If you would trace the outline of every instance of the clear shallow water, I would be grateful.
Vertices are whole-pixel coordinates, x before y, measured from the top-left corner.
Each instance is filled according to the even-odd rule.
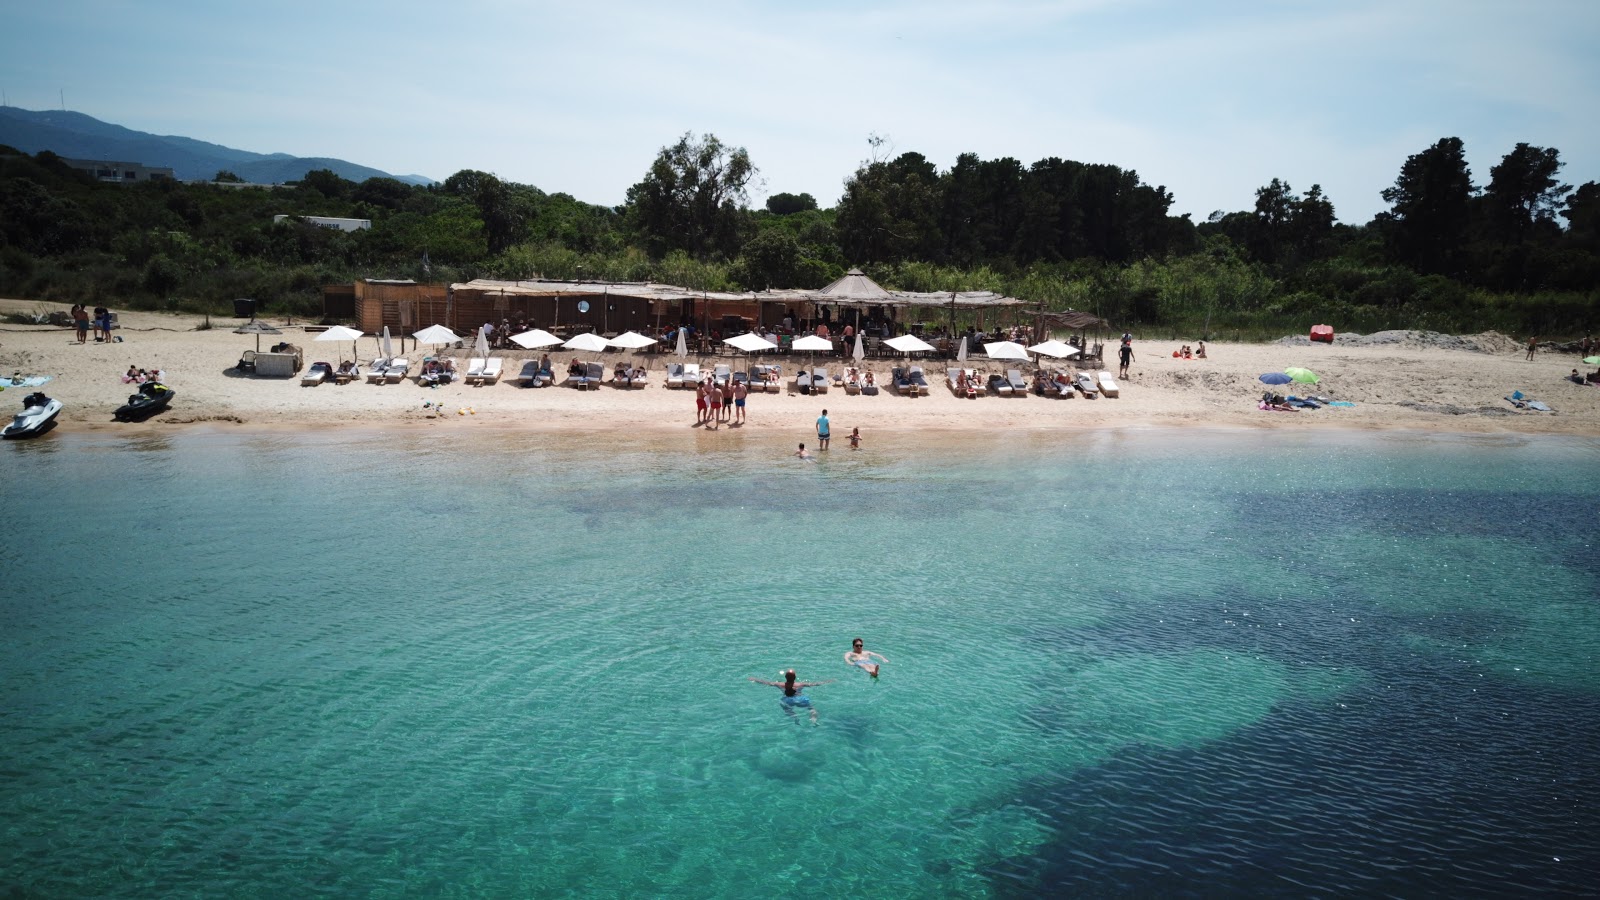
[[[1006,896],[1069,892],[1094,894],[1584,892],[1600,869],[1600,608],[1600,441],[1209,433],[1150,430],[961,443],[942,435],[884,439],[812,464],[785,458],[789,442],[694,434],[632,449],[603,438],[191,435],[142,439],[65,435],[1,448],[0,472],[12,534],[0,554],[0,888],[27,896],[346,895]],[[791,665],[815,681],[816,727],[780,709],[777,690],[747,682]],[[892,660],[876,684],[841,662],[853,635]]]

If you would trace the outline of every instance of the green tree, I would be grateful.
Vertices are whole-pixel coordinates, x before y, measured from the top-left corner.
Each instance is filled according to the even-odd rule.
[[[320,169],[307,172],[302,178],[299,183],[301,187],[310,189],[319,193],[324,197],[330,199],[339,199],[349,196],[354,187],[354,183],[338,175],[330,169]]]
[[[671,147],[662,147],[643,180],[628,189],[626,200],[626,220],[654,257],[679,249],[701,258],[733,256],[738,248],[741,230],[746,220],[747,187],[758,172],[744,148],[730,148],[710,133],[701,138],[688,131]]]
[[[219,170],[214,176],[212,180],[219,183],[243,183],[243,179],[233,172],[226,170]]]
[[[1504,156],[1501,163],[1490,169],[1491,180],[1483,193],[1493,233],[1502,241],[1517,242],[1527,239],[1536,225],[1553,222],[1565,196],[1573,190],[1570,185],[1560,184],[1556,176],[1563,164],[1556,149],[1534,147],[1526,143],[1518,143],[1512,151]]]
[[[801,256],[799,244],[787,230],[779,228],[765,228],[753,239],[744,244],[736,273],[743,286],[751,290],[766,290],[772,288],[787,288],[795,286],[797,267]]]
[[[905,153],[891,161],[864,163],[846,183],[845,193],[838,205],[835,226],[841,248],[847,259],[857,264],[898,262],[909,259],[934,257],[939,253],[943,240],[938,221],[939,197],[939,179],[933,164],[917,153]]]
[[[1390,250],[1396,258],[1426,273],[1448,273],[1459,266],[1458,256],[1466,236],[1470,218],[1470,203],[1474,190],[1461,139],[1450,137],[1407,159],[1394,186],[1382,192],[1383,199],[1391,205],[1388,224]]]
[[[769,196],[764,207],[774,215],[783,216],[818,209],[817,202],[813,196],[808,193],[795,194],[789,193],[780,193]]]

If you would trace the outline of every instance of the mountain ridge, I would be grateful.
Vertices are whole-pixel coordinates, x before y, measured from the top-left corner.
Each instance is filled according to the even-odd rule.
[[[177,179],[187,181],[210,181],[218,171],[228,170],[247,182],[273,184],[299,180],[309,171],[328,168],[343,178],[359,182],[377,176],[420,185],[433,184],[436,180],[422,175],[397,175],[341,159],[325,157],[298,157],[284,153],[261,153],[233,148],[183,136],[153,134],[106,122],[76,111],[60,110],[31,111],[15,107],[0,107],[0,143],[31,154],[47,150],[68,158],[126,161],[151,166],[172,168]]]

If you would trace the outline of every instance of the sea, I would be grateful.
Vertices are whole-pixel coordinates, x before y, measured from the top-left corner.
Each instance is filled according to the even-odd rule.
[[[491,430],[466,420],[413,431],[55,433],[0,447],[6,537],[0,555],[0,897],[479,897],[1594,896],[1600,873],[1600,444],[1593,438],[1139,428],[1007,434],[867,433],[863,447],[794,458],[799,435],[747,432],[560,434]],[[888,660],[877,679],[843,661],[855,636]],[[811,708],[781,704],[780,672],[795,668]]]

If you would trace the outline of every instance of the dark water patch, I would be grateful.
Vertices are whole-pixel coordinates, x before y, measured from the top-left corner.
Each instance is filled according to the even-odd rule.
[[[1600,785],[1590,776],[1600,762],[1600,702],[1593,697],[1491,682],[1476,695],[1460,693],[1460,681],[1419,679],[1399,699],[1380,683],[1332,701],[1282,704],[1271,716],[1223,741],[1173,750],[1135,746],[1064,781],[1032,783],[1007,796],[1026,796],[1039,807],[1057,836],[1030,859],[997,863],[986,873],[994,890],[1001,895],[1249,896],[1310,893],[1413,896],[1531,893],[1589,894],[1600,863]]]
[[[1234,495],[1239,517],[1244,523],[1281,523],[1287,535],[1311,535],[1357,531],[1372,531],[1401,537],[1464,536],[1503,538],[1512,535],[1566,534],[1577,528],[1600,537],[1600,524],[1591,525],[1600,495],[1567,492],[1551,493],[1462,489],[1353,489],[1321,490],[1310,487],[1293,493],[1261,492]]]

